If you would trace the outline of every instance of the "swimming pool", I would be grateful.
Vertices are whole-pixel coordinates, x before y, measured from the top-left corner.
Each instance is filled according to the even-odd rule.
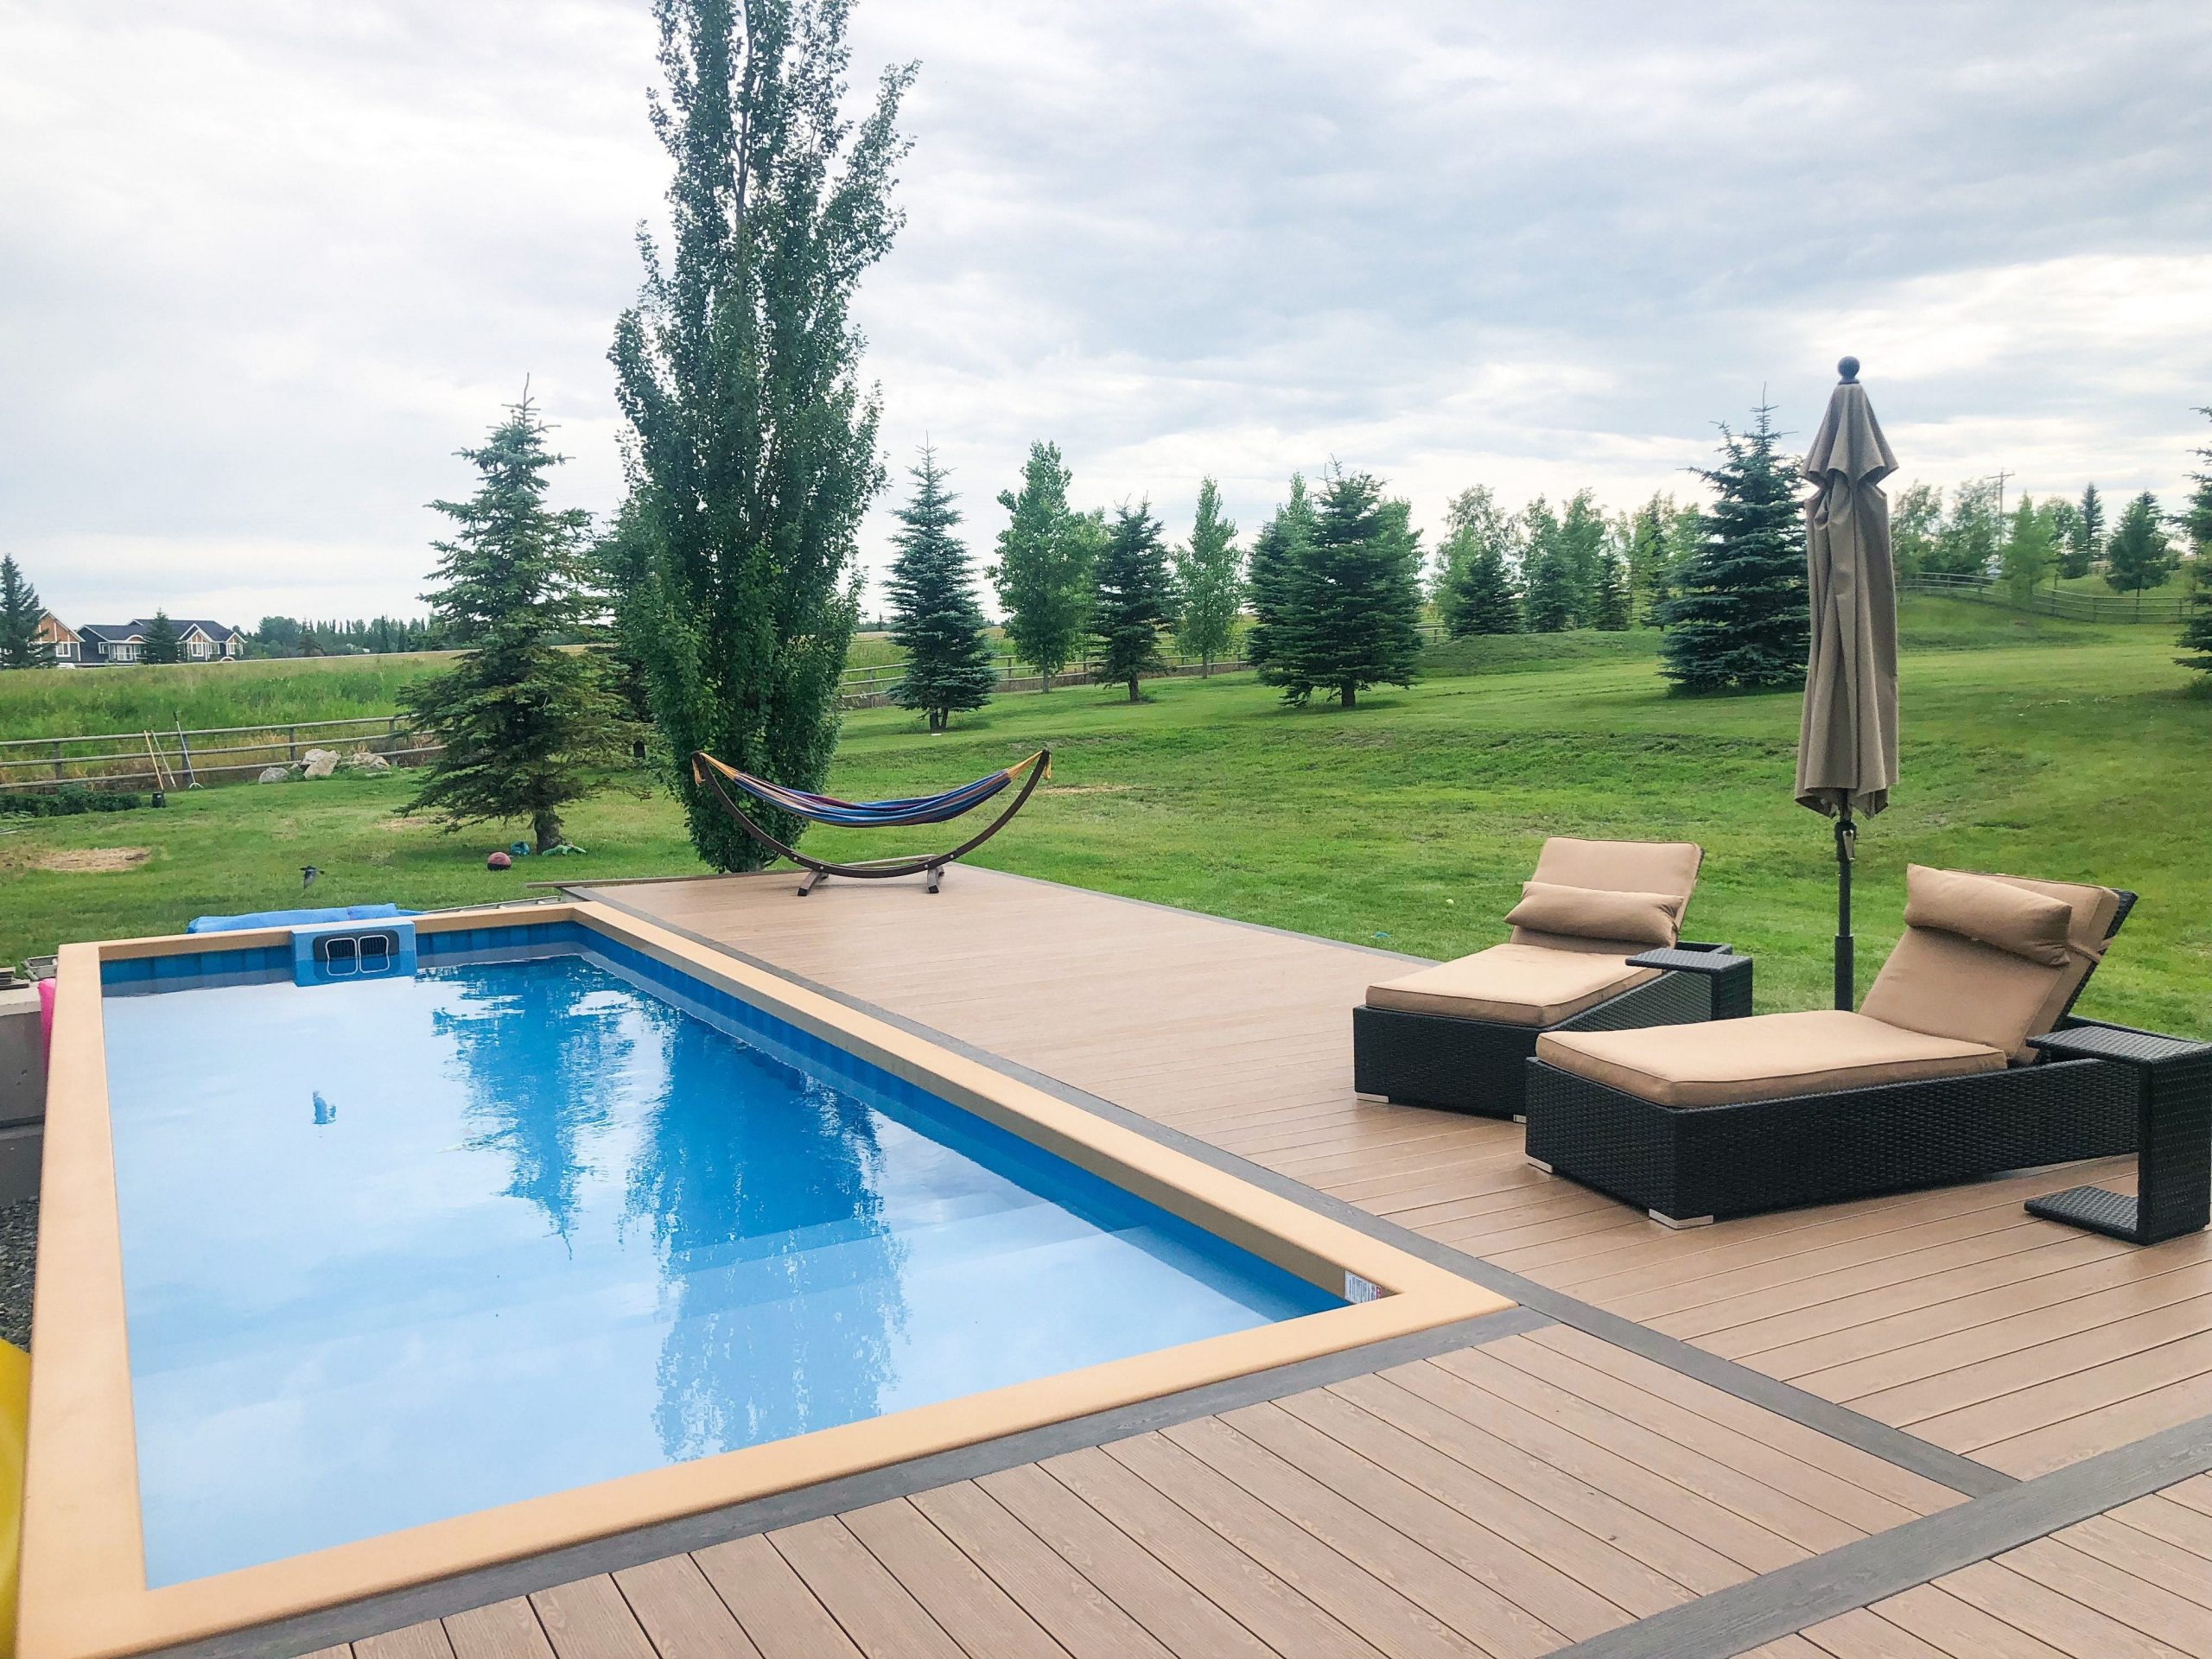
[[[1489,1294],[918,1038],[652,928],[582,905],[496,918],[425,918],[406,947],[321,954],[282,932],[94,947],[64,965],[49,1153],[106,1179],[104,1225],[73,1227],[41,1270],[24,1569],[26,1652],[129,1651],[760,1494],[1503,1306]],[[73,1375],[102,1402],[112,1445],[98,1445],[88,1420],[41,1440],[41,1409]],[[137,1492],[95,1536],[84,1492],[106,1476]],[[99,1098],[79,1109],[67,1063],[101,1062]],[[74,1461],[78,1491],[63,1499],[56,1469]]]

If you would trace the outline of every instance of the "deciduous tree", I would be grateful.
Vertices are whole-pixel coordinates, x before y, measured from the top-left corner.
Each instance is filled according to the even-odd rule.
[[[545,429],[525,393],[482,447],[461,452],[479,474],[478,489],[467,501],[432,503],[455,524],[452,540],[436,542],[438,588],[425,597],[461,657],[449,670],[404,687],[398,701],[443,747],[424,772],[409,810],[436,812],[450,830],[478,822],[527,822],[540,851],[561,842],[561,810],[601,786],[600,768],[617,759],[621,738],[615,702],[592,655],[560,644],[589,626],[598,607],[588,585],[584,549],[590,516],[582,510],[549,508],[547,473],[562,460],[545,446]]]
[[[1233,642],[1236,619],[1244,597],[1243,555],[1236,544],[1236,525],[1221,515],[1217,481],[1209,475],[1201,481],[1190,541],[1173,550],[1174,579],[1180,603],[1176,633],[1185,652],[1200,658],[1202,677],[1209,677],[1213,662],[1226,653]]]
[[[2056,557],[2056,546],[2050,516],[2024,494],[2012,518],[2007,535],[1999,553],[2000,575],[2009,596],[2017,603],[2024,604],[2032,597],[2035,587],[2053,567]]]
[[[1100,658],[1096,677],[1102,683],[1125,682],[1130,702],[1140,701],[1141,675],[1162,671],[1166,665],[1160,649],[1160,633],[1174,620],[1173,591],[1160,523],[1150,515],[1148,499],[1132,505],[1125,501],[1117,511],[1096,565],[1090,626],[1099,643]]]
[[[1750,430],[1740,435],[1723,425],[1720,463],[1700,473],[1715,493],[1704,524],[1705,546],[1681,575],[1679,594],[1670,607],[1661,671],[1683,693],[1772,689],[1802,683],[1808,639],[1803,519],[1794,467],[1780,452],[1769,405],[1761,404]]]
[[[862,513],[886,479],[876,446],[879,400],[858,378],[864,340],[850,313],[860,277],[887,252],[903,219],[893,200],[896,168],[906,149],[895,122],[913,67],[889,67],[856,117],[846,110],[848,0],[654,0],[664,89],[651,104],[652,125],[672,164],[669,257],[641,231],[645,273],[639,304],[619,320],[612,353],[620,404],[628,423],[630,486],[650,524],[650,575],[627,614],[695,847],[718,870],[753,868],[768,856],[691,778],[684,759],[696,749],[791,787],[819,788],[837,739],[839,685],[857,614],[856,535]],[[790,815],[764,808],[766,828],[788,842],[804,827]]]
[[[963,518],[930,446],[925,443],[911,472],[914,492],[895,513],[900,527],[891,537],[896,551],[886,586],[892,610],[891,639],[907,652],[901,677],[891,696],[899,707],[925,713],[930,731],[944,730],[953,712],[977,709],[988,702],[998,681],[982,614],[975,594],[969,551],[955,532]]]
[[[1079,652],[1088,626],[1093,563],[1099,542],[1096,524],[1071,511],[1066,493],[1071,476],[1056,444],[1033,442],[1020,492],[1001,492],[998,502],[1012,517],[997,538],[997,562],[989,570],[1005,614],[1004,630],[1019,658],[1038,668],[1045,688]]]

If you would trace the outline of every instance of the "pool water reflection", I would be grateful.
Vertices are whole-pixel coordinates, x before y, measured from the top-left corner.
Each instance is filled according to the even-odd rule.
[[[772,1032],[744,1042],[599,956],[425,968],[416,978],[326,987],[238,983],[103,1000],[149,1584],[157,1586],[1337,1306],[1338,1300],[965,1114],[855,1064],[829,1080],[779,1058]]]

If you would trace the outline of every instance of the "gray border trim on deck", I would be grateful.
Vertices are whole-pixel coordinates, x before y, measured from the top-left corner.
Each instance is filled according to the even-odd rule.
[[[668,931],[952,1051],[1461,1275],[1563,1323],[1973,1497],[2000,1491],[2018,1484],[2012,1477],[1796,1387],[1647,1327],[1434,1240],[1195,1137],[897,1013],[789,970],[757,956],[579,884],[569,891]],[[1337,943],[1293,933],[1291,937],[1337,948]]]
[[[1531,1309],[1513,1307],[750,1501],[705,1511],[223,1636],[161,1649],[149,1659],[276,1659],[384,1633],[567,1583],[993,1473],[1514,1336],[1555,1323]]]
[[[2016,1485],[1745,1581],[1558,1650],[1553,1659],[1728,1659],[1999,1554],[2212,1469],[2212,1417],[2202,1417]]]

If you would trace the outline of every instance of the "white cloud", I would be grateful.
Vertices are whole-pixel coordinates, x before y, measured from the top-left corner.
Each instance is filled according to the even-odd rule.
[[[1785,429],[1810,431],[1842,351],[1855,351],[1909,476],[1948,482],[2008,467],[2031,489],[2177,487],[2212,392],[2212,214],[2202,158],[2212,151],[2212,13],[2149,1],[2077,10],[1873,5],[1776,16],[1744,0],[1689,9],[1255,0],[1046,8],[1012,0],[863,0],[855,15],[855,87],[881,62],[920,58],[902,192],[909,226],[861,296],[894,483],[925,433],[956,469],[980,550],[1033,437],[1062,443],[1085,503],[1147,493],[1179,531],[1202,473],[1220,475],[1232,514],[1255,529],[1291,470],[1339,460],[1388,475],[1433,528],[1450,493],[1482,480],[1511,499],[1590,486],[1614,504],[1692,486],[1717,419],[1741,420],[1765,386]],[[467,487],[452,450],[477,438],[528,376],[568,454],[563,499],[605,512],[620,494],[607,337],[638,283],[633,227],[658,214],[665,168],[643,118],[654,39],[644,0],[182,6],[133,0],[0,0],[0,530],[52,603],[75,613],[413,609],[439,523],[423,504]],[[863,551],[879,555],[888,515],[877,510]]]

